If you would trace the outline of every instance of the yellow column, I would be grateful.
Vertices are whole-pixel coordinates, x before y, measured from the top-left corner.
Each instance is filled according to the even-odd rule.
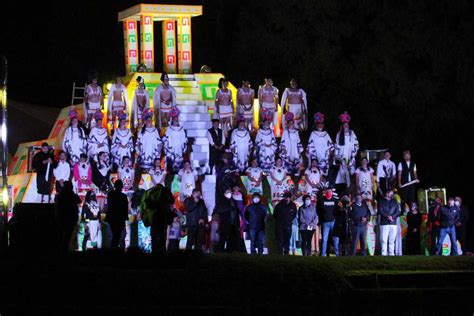
[[[141,51],[141,63],[145,64],[148,72],[154,72],[154,51],[153,28],[153,17],[150,15],[141,15],[140,25],[141,27],[140,31],[141,35],[140,49]]]
[[[190,74],[192,71],[192,62],[191,39],[191,16],[184,16],[178,18],[178,69],[179,73],[186,74]]]
[[[123,23],[124,38],[125,58],[126,74],[136,72],[138,64],[138,54],[137,31],[137,22],[133,20],[124,20]]]
[[[163,50],[163,68],[166,72],[171,74],[175,74],[177,69],[176,64],[177,64],[176,51],[176,37],[175,33],[176,29],[176,24],[174,20],[164,20],[162,26]]]

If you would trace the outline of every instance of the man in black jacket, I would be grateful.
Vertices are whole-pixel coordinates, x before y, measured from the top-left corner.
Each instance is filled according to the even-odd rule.
[[[112,233],[112,237],[111,248],[118,248],[122,233],[125,227],[125,223],[128,219],[128,200],[126,195],[122,193],[123,185],[123,181],[119,179],[114,182],[114,190],[108,193],[107,200],[107,210],[106,217],[105,221],[110,225]]]
[[[450,254],[455,256],[458,255],[457,242],[455,225],[459,218],[459,208],[455,204],[454,198],[450,197],[448,200],[448,204],[442,207],[438,215],[440,223],[440,233],[437,250],[437,255],[441,255],[442,253],[443,242],[447,235],[451,236],[450,237],[451,243],[451,250]]]
[[[197,189],[192,190],[192,195],[185,200],[186,219],[187,233],[187,237],[186,250],[192,250],[194,245],[194,250],[201,252],[204,241],[204,232],[205,224],[207,220],[207,208],[204,202],[201,197],[201,192]]]
[[[333,245],[336,256],[340,255],[339,254],[339,235],[334,234],[334,230],[336,215],[338,211],[338,200],[334,197],[332,189],[325,189],[322,196],[319,200],[317,209],[318,211],[319,222],[321,223],[322,235],[322,239],[321,256],[327,256],[327,247],[328,243],[329,235],[332,234]]]
[[[466,255],[466,241],[467,243],[466,234],[466,229],[469,219],[469,210],[467,206],[462,204],[462,200],[461,197],[456,197],[455,200],[455,204],[459,209],[460,210],[459,215],[459,219],[456,223],[456,236],[459,241],[461,245],[462,253]]]
[[[228,187],[224,192],[223,196],[219,196],[215,211],[219,216],[219,237],[218,252],[231,252],[239,250],[238,245],[240,234],[240,217],[239,210],[235,201],[232,197],[232,190]]]
[[[395,242],[398,230],[397,220],[401,213],[399,203],[393,198],[394,194],[392,190],[388,190],[385,195],[385,198],[380,201],[379,205],[380,223],[381,242],[382,252],[382,256],[387,256],[387,243],[388,245],[388,256],[395,256]]]
[[[366,254],[366,242],[367,224],[370,219],[370,211],[366,203],[363,199],[361,194],[357,193],[354,201],[349,212],[349,217],[351,221],[351,232],[352,238],[351,249],[351,253],[353,256],[356,255],[356,249],[357,241],[359,241],[361,253],[364,257]]]
[[[53,154],[50,150],[48,143],[44,142],[41,147],[41,151],[36,154],[33,158],[33,166],[37,173],[36,177],[37,191],[40,196],[40,203],[50,203],[50,195],[52,186],[53,170],[53,164],[54,158]]]
[[[428,227],[430,234],[430,254],[435,255],[437,251],[437,246],[439,238],[440,228],[439,216],[437,215],[441,212],[442,204],[442,200],[438,197],[432,204],[429,209],[428,214]]]
[[[73,192],[73,184],[69,181],[65,181],[63,185],[63,190],[57,195],[55,209],[55,213],[56,221],[61,231],[61,243],[60,247],[62,252],[66,252],[69,250],[69,246],[74,229],[78,222],[79,217],[78,215],[79,213],[78,208],[81,203],[81,200],[78,195]]]
[[[263,254],[265,239],[265,223],[268,214],[267,207],[261,203],[261,197],[259,193],[255,192],[252,196],[252,204],[246,207],[245,213],[245,217],[249,224],[249,231],[251,242],[250,248],[252,254],[256,254],[256,248],[258,248],[258,254]]]
[[[295,203],[291,201],[291,193],[287,192],[283,194],[283,198],[275,207],[273,214],[276,221],[276,234],[278,253],[281,254],[288,255],[289,253],[291,233],[292,231],[292,223],[296,216],[297,212],[297,207]]]

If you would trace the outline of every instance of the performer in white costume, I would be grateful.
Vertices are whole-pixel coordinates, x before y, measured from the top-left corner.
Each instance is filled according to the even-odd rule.
[[[307,150],[308,161],[309,160],[317,159],[319,169],[323,174],[327,175],[328,165],[330,156],[334,149],[333,143],[327,131],[325,131],[324,124],[324,114],[317,112],[314,117],[314,120],[316,124],[316,128],[311,134],[309,138]]]
[[[279,93],[277,88],[273,86],[273,82],[271,78],[265,78],[265,85],[261,86],[258,92],[258,96],[260,109],[260,116],[261,118],[265,117],[264,113],[267,112],[272,119],[272,123],[274,127],[277,123],[277,117],[276,113],[278,108],[278,93]]]
[[[237,90],[237,111],[238,115],[240,115],[245,119],[245,123],[246,127],[249,131],[253,131],[254,129],[253,123],[254,113],[253,105],[255,92],[250,86],[250,82],[247,80],[242,80],[242,87]]]
[[[373,184],[374,176],[374,172],[373,168],[369,167],[367,158],[363,157],[361,161],[361,166],[355,171],[356,177],[356,183],[357,193],[362,195],[364,200],[373,200],[374,185]]]
[[[288,189],[288,185],[286,179],[287,175],[287,171],[283,165],[282,159],[278,157],[275,161],[275,166],[271,169],[270,174],[270,178],[272,181],[271,189],[272,195],[272,201],[274,205],[282,199],[283,195]]]
[[[186,133],[183,127],[179,123],[179,112],[178,108],[173,108],[170,113],[171,120],[171,124],[166,130],[165,136],[163,137],[163,141],[165,154],[167,158],[167,162],[172,168],[173,172],[178,172],[182,167],[184,154],[187,147],[187,138]]]
[[[141,128],[143,124],[143,120],[142,116],[145,109],[150,109],[150,99],[148,91],[146,89],[144,82],[140,82],[139,85],[135,91],[132,103],[132,125],[135,130],[137,130]]]
[[[88,156],[85,154],[80,154],[80,160],[75,164],[73,168],[73,172],[74,186],[79,196],[84,197],[87,191],[91,190],[92,178],[92,169],[90,164],[88,160]]]
[[[215,102],[215,110],[219,117],[224,134],[224,135],[228,136],[228,132],[232,127],[232,119],[234,112],[233,104],[232,93],[228,88],[228,80],[225,78],[220,78],[218,83],[219,89],[216,93]]]
[[[257,159],[253,159],[251,163],[251,167],[248,168],[246,173],[248,177],[247,194],[251,194],[256,193],[263,194],[262,181],[263,174],[263,170],[258,166],[258,162]]]
[[[108,103],[108,115],[109,125],[115,130],[115,121],[118,115],[122,112],[127,110],[128,95],[126,87],[122,83],[122,79],[118,76],[115,83],[111,87],[109,92]]]
[[[148,189],[157,185],[157,184],[161,184],[164,185],[166,176],[166,169],[163,169],[161,165],[161,159],[159,158],[155,158],[153,166],[148,172],[150,176],[150,180],[151,180],[150,186]]]
[[[161,78],[162,84],[157,87],[154,92],[153,98],[154,108],[155,122],[155,126],[161,130],[162,128],[167,126],[169,118],[169,114],[172,108],[176,107],[176,91],[173,86],[169,85],[169,78],[167,73],[163,71]]]
[[[242,174],[247,169],[249,156],[253,146],[249,131],[245,127],[245,121],[243,117],[240,117],[237,119],[238,123],[238,128],[233,130],[231,137],[231,144],[230,148],[233,154],[234,158],[234,163],[239,169]]]
[[[100,249],[102,246],[102,238],[100,218],[100,211],[101,209],[97,201],[95,193],[92,191],[88,191],[85,198],[85,202],[82,208],[82,215],[86,223],[87,228],[89,233],[89,238],[92,248]]]
[[[321,173],[318,167],[318,162],[316,159],[312,159],[314,160],[311,160],[311,165],[305,172],[306,189],[306,193],[310,195],[312,199],[316,198],[316,195],[318,191],[319,185],[321,181]]]
[[[282,96],[281,103],[283,113],[290,112],[294,115],[294,119],[295,127],[300,130],[307,130],[307,101],[306,94],[304,90],[299,88],[297,80],[293,78],[290,81],[290,87],[285,89]]]
[[[292,112],[288,112],[285,116],[286,123],[287,129],[285,129],[283,133],[282,138],[280,145],[280,154],[284,162],[285,167],[290,174],[294,174],[295,176],[299,176],[299,174],[302,162],[302,158],[301,155],[303,151],[303,147],[300,140],[299,131],[294,128],[294,120]]]
[[[70,164],[73,165],[79,161],[81,154],[85,154],[87,151],[87,138],[84,130],[79,122],[77,110],[73,109],[69,111],[70,126],[66,129],[62,144],[62,149],[67,153]]]
[[[263,119],[263,126],[258,130],[255,141],[255,156],[258,157],[258,162],[262,169],[267,172],[274,166],[277,149],[277,145],[276,140],[273,129],[270,128],[271,117],[270,117],[269,113],[265,113],[266,116]]]
[[[355,171],[355,159],[357,155],[359,148],[359,143],[356,135],[353,130],[349,129],[349,123],[351,119],[350,115],[346,111],[339,117],[342,124],[340,130],[337,134],[336,139],[336,155],[341,157],[352,175]]]
[[[122,180],[123,184],[123,190],[122,192],[124,193],[130,198],[133,193],[134,193],[133,186],[135,179],[135,171],[134,171],[130,157],[124,155],[123,160],[121,166],[119,167],[117,171],[118,179]]]
[[[85,123],[88,128],[92,127],[91,123],[93,116],[99,109],[100,112],[103,99],[103,93],[101,88],[98,84],[97,78],[93,78],[90,83],[84,90],[84,112]]]
[[[114,169],[121,165],[124,156],[132,157],[133,145],[133,136],[130,130],[126,126],[127,116],[125,112],[119,113],[119,127],[114,132],[112,140],[111,153],[112,158],[114,166]]]
[[[195,187],[195,183],[197,179],[198,175],[197,171],[193,170],[189,161],[185,161],[183,167],[178,173],[178,175],[180,182],[180,198],[183,202],[185,198],[190,197]]]
[[[97,155],[100,151],[106,153],[106,161],[109,162],[109,155],[110,151],[109,140],[107,129],[103,127],[103,115],[101,111],[97,110],[94,114],[94,120],[96,121],[96,125],[92,129],[89,134],[88,141],[88,154],[89,158],[97,161]]]
[[[160,158],[162,149],[162,141],[160,137],[158,129],[153,126],[152,121],[152,112],[145,110],[143,116],[145,124],[142,128],[138,133],[136,144],[136,149],[137,161],[141,169],[146,171],[152,167],[155,158]]]

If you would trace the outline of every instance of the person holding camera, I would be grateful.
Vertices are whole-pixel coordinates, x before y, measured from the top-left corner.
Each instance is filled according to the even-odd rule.
[[[208,210],[202,198],[201,192],[197,189],[193,189],[192,194],[185,201],[186,219],[187,233],[187,237],[186,250],[188,251],[192,250],[194,245],[194,250],[200,252],[202,251],[202,247],[204,243],[205,229],[205,225],[207,221],[207,214]]]

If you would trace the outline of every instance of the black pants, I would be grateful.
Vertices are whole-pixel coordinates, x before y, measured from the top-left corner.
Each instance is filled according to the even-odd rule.
[[[433,225],[431,229],[430,235],[430,239],[431,243],[430,252],[431,255],[436,255],[438,242],[440,232],[440,228],[439,226],[435,226]]]
[[[312,247],[312,239],[314,232],[314,230],[300,230],[300,232],[302,240],[302,252],[303,256],[309,256],[311,255]]]
[[[201,252],[204,241],[204,227],[200,225],[196,226],[188,226],[187,231],[187,237],[186,250],[192,250],[194,245],[194,250]]]
[[[179,245],[180,239],[169,239],[168,242],[168,252],[171,253],[175,253],[179,251]]]
[[[417,232],[413,232],[413,229],[415,229],[415,227],[408,227],[406,243],[406,253],[409,255],[420,255],[420,228],[416,227]]]
[[[278,254],[282,254],[287,255],[289,254],[290,242],[292,230],[291,224],[290,226],[277,226],[276,229],[276,234],[277,244]]]
[[[456,237],[460,243],[463,254],[464,256],[466,252],[466,227],[463,223],[461,226],[457,227],[456,228]]]
[[[381,177],[379,181],[379,188],[377,192],[379,199],[384,199],[387,191],[393,189],[393,179],[389,179]]]
[[[223,154],[223,150],[219,150],[214,148],[213,146],[209,146],[210,148],[209,163],[210,171],[212,174],[212,169],[222,158]]]
[[[125,227],[125,221],[122,222],[110,223],[109,222],[112,234],[111,248],[118,248],[121,239],[122,233]]]
[[[167,226],[165,225],[157,225],[152,224],[150,229],[152,253],[156,254],[160,254],[162,255],[166,253],[166,240]]]
[[[56,195],[58,195],[63,189],[63,185],[62,187],[59,181],[56,181],[55,183]]]
[[[357,241],[359,241],[360,245],[361,255],[365,256],[366,254],[366,240],[367,226],[365,225],[352,225],[351,228],[352,241],[351,244],[351,255],[355,256],[356,254],[356,249]]]
[[[48,195],[51,193],[52,175],[50,175],[48,180],[45,179],[45,175],[37,175],[37,190],[38,194],[44,195]]]
[[[218,248],[219,252],[229,252],[238,251],[239,235],[240,228],[238,225],[234,225],[229,223],[221,222],[219,229],[219,244]]]
[[[407,203],[409,204],[417,201],[416,194],[417,193],[415,184],[413,184],[406,187],[400,189],[400,195],[402,203]]]
[[[69,247],[74,230],[76,226],[76,223],[66,223],[61,225],[61,239],[60,248],[61,252],[67,252],[69,251]]]
[[[337,195],[338,193],[339,198],[343,197],[342,196],[347,194],[347,184],[343,183],[341,184],[335,184],[335,188]]]

